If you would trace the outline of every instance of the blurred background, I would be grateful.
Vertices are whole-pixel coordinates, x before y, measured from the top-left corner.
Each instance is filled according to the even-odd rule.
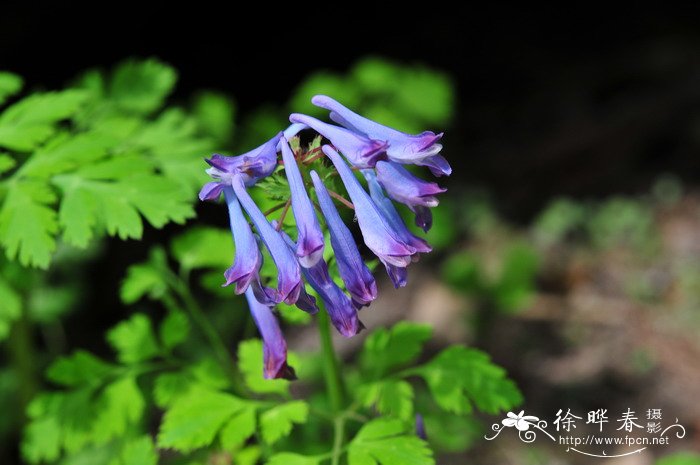
[[[435,228],[427,235],[437,252],[413,268],[411,285],[399,292],[383,281],[382,296],[364,322],[369,328],[407,318],[435,325],[438,345],[457,341],[482,348],[506,369],[524,393],[526,412],[551,420],[560,407],[580,413],[603,407],[615,412],[661,408],[669,424],[677,417],[689,434],[667,447],[651,448],[632,458],[608,459],[607,464],[652,464],[662,455],[679,450],[700,451],[700,312],[700,8],[690,3],[672,8],[570,9],[558,11],[488,5],[453,7],[431,4],[397,13],[347,4],[329,10],[306,7],[296,9],[249,5],[239,14],[202,1],[182,9],[161,2],[104,5],[57,2],[5,2],[0,17],[0,67],[23,76],[28,90],[60,88],[87,68],[110,69],[128,57],[156,57],[178,70],[179,81],[169,101],[186,106],[202,89],[222,92],[235,102],[235,126],[222,149],[235,153],[254,147],[276,130],[290,111],[312,111],[307,98],[324,91],[378,119],[408,131],[445,129],[444,153],[454,168],[452,177],[439,181],[449,189],[436,213]],[[102,334],[129,313],[119,300],[119,284],[128,265],[146,259],[150,248],[180,234],[182,227],[167,226],[163,232],[146,229],[144,242],[107,239],[82,270],[82,295],[31,335],[37,373],[57,354],[83,347],[100,354],[109,352]],[[442,449],[438,463],[511,464],[590,463],[591,458],[571,456],[564,448],[522,444],[513,437],[484,442],[482,429],[470,423],[435,441]],[[15,463],[20,418],[10,413],[19,384],[11,369],[3,369],[0,463]],[[196,208],[202,222],[223,227],[227,224],[217,205],[201,205]],[[313,348],[313,340],[302,326],[288,330],[292,349]],[[339,341],[345,358],[352,359],[358,343]],[[10,351],[1,358],[6,367],[22,362]],[[481,427],[501,420],[499,416],[478,419]],[[52,279],[60,281],[73,272],[59,269]]]

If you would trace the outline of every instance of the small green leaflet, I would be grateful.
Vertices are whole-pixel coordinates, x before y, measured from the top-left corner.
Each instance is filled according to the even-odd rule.
[[[175,402],[165,413],[158,435],[158,446],[162,448],[173,448],[182,452],[188,452],[211,444],[219,432],[231,418],[248,408],[247,402],[232,395],[207,389],[202,387],[193,387],[187,394],[177,398]]]
[[[294,423],[305,423],[308,417],[309,407],[307,403],[301,400],[297,400],[272,407],[261,415],[260,423],[262,438],[266,443],[271,444],[283,437],[288,436],[291,432]]]
[[[184,312],[177,310],[171,310],[162,322],[159,328],[159,335],[161,344],[168,350],[172,349],[182,343],[186,341],[189,334],[190,326],[189,320],[187,316]]]
[[[492,363],[488,355],[478,350],[459,346],[452,346],[443,351],[425,365],[410,370],[410,373],[424,378],[435,400],[440,407],[448,411],[458,414],[471,413],[473,404],[482,412],[493,414],[510,409],[520,404],[523,400],[522,395],[512,381],[506,377],[506,373],[504,369]]]
[[[220,433],[220,438],[221,444],[224,449],[232,451],[236,450],[245,443],[248,438],[255,434],[257,421],[256,416],[256,410],[252,407],[246,407],[235,414],[222,429]]]
[[[0,116],[0,147],[23,152],[31,151],[52,136],[57,130],[56,123],[72,116],[86,100],[88,96],[86,92],[78,90],[68,90],[59,92],[40,93],[29,96],[9,107]]]
[[[368,336],[360,356],[361,364],[363,370],[373,375],[373,379],[379,379],[390,370],[403,366],[415,360],[419,355],[425,342],[430,339],[432,332],[430,326],[406,322],[400,322],[389,329],[378,329]]]
[[[160,352],[153,330],[151,323],[147,316],[143,314],[137,313],[127,320],[121,322],[107,333],[107,339],[112,346],[117,352],[118,359],[122,362],[129,364],[141,362],[150,359]]]
[[[82,385],[92,385],[96,387],[115,371],[116,367],[102,360],[90,353],[82,350],[78,350],[70,356],[58,358],[47,370],[47,378],[52,381],[58,384],[69,387],[78,387]]]
[[[0,106],[10,97],[20,91],[23,85],[23,81],[21,77],[15,74],[8,72],[0,71]]]
[[[367,423],[362,427],[348,447],[348,465],[433,465],[435,462],[432,456],[432,452],[425,442],[414,435],[406,433],[406,428],[401,420],[378,418]]]
[[[323,458],[321,457],[306,456],[298,454],[292,453],[284,452],[277,454],[273,455],[266,463],[266,465],[317,465],[322,462]]]
[[[123,448],[118,458],[112,461],[109,465],[157,465],[158,459],[158,454],[150,436],[142,436],[128,441]]]
[[[413,402],[414,392],[412,386],[407,382],[402,380],[386,379],[359,386],[357,390],[357,397],[363,406],[368,407],[375,407],[378,412],[382,414],[394,416],[403,420],[410,420],[413,416]]]
[[[177,73],[173,68],[155,59],[150,59],[145,61],[129,60],[119,65],[114,72],[108,87],[108,98],[122,109],[136,113],[146,114],[158,109],[163,103],[165,99],[171,92],[177,80]]]
[[[162,297],[168,289],[167,283],[165,282],[163,270],[167,267],[167,258],[164,250],[160,248],[152,248],[149,258],[146,262],[132,265],[127,270],[127,274],[121,285],[120,292],[120,296],[122,301],[127,304],[132,304],[147,295],[151,299],[158,299]]]
[[[176,237],[171,243],[171,252],[182,268],[186,270],[191,270],[203,268],[213,268],[220,269],[229,267],[232,263],[234,254],[233,242],[231,234],[228,230],[210,227],[196,226],[189,229],[184,233]]]

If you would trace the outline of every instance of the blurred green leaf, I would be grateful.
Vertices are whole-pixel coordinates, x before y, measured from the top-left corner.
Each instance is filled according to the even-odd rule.
[[[424,344],[432,336],[432,330],[430,326],[407,322],[400,322],[389,329],[380,328],[372,332],[365,341],[360,357],[360,363],[364,370],[373,375],[372,379],[379,379],[390,370],[403,366],[413,361],[419,356]]]
[[[116,367],[100,359],[89,352],[78,350],[70,356],[58,358],[48,369],[46,375],[48,379],[58,384],[70,387],[78,387],[82,385],[98,385],[104,381],[107,377],[114,373]]]
[[[182,452],[188,452],[212,444],[217,434],[230,418],[238,412],[246,408],[246,403],[242,400],[229,394],[218,392],[203,388],[195,387],[188,394],[178,397],[174,404],[166,411],[158,435],[158,447],[163,448],[172,448]]]
[[[261,434],[264,441],[269,444],[273,444],[283,437],[288,436],[291,432],[294,423],[300,424],[306,422],[308,416],[309,408],[308,403],[298,400],[277,405],[266,411],[260,416],[260,424]]]
[[[120,361],[124,363],[131,364],[148,360],[159,353],[159,349],[150,320],[146,315],[140,313],[136,313],[127,320],[121,322],[107,333],[107,339],[112,347],[117,351],[117,356]]]
[[[108,385],[102,392],[94,411],[95,421],[93,428],[93,437],[95,442],[101,443],[116,437],[122,437],[132,426],[140,421],[146,406],[145,401],[134,377],[127,376]]]
[[[163,275],[163,269],[167,266],[165,253],[162,249],[156,248],[151,250],[149,259],[147,262],[130,266],[127,271],[127,275],[121,284],[120,293],[121,300],[127,304],[132,304],[147,295],[150,299],[159,299],[166,293],[168,286]]]
[[[472,403],[482,412],[493,414],[510,409],[520,404],[523,400],[521,394],[513,382],[506,377],[506,373],[504,369],[492,363],[488,355],[478,350],[459,346],[451,346],[443,351],[426,364],[409,371],[424,378],[437,404],[443,409],[458,414],[468,413],[472,411]]]
[[[315,106],[311,102],[311,98],[315,95],[321,94],[331,96],[345,105],[351,108],[356,107],[359,102],[359,97],[357,87],[349,84],[347,79],[326,71],[317,71],[306,78],[293,93],[288,105],[293,111],[316,116],[322,115],[328,111]]]
[[[318,465],[323,459],[319,457],[305,456],[293,453],[284,452],[277,454],[273,455],[266,463],[266,465]]]
[[[377,411],[382,414],[394,416],[403,420],[410,420],[413,416],[413,399],[414,393],[412,387],[407,381],[389,379],[374,382],[364,385],[360,385],[357,391],[357,397],[364,407],[375,407]]]
[[[246,440],[255,434],[257,421],[255,408],[247,407],[235,414],[222,429],[220,433],[220,439],[222,447],[227,450],[232,451],[237,449],[244,444]]]
[[[0,302],[3,302],[0,305],[0,341],[6,338],[9,334],[13,322],[21,316],[22,302],[20,295],[4,280],[0,276]]]
[[[167,349],[171,349],[186,341],[188,337],[190,329],[190,325],[188,317],[183,311],[171,310],[160,325],[159,330],[160,340],[163,346]]]
[[[109,86],[109,96],[120,108],[137,113],[149,113],[159,108],[172,90],[177,80],[177,73],[173,68],[155,59],[146,60],[129,60],[122,63],[114,70]]]
[[[365,424],[350,443],[348,449],[348,465],[433,465],[435,462],[432,456],[432,452],[424,441],[413,435],[406,434],[406,429],[402,421],[397,420],[378,418]]]
[[[23,99],[7,108],[0,116],[0,146],[17,151],[30,151],[37,147],[56,132],[56,123],[73,115],[85,101],[88,95],[84,92],[77,90],[65,90],[67,91],[40,93],[34,94]]]
[[[120,454],[118,459],[113,461],[111,465],[157,465],[158,461],[158,454],[150,436],[141,436],[141,437],[131,440],[125,444]]]
[[[554,201],[548,205],[535,221],[534,226],[534,233],[536,238],[546,244],[550,244],[558,242],[565,238],[566,235],[582,225],[585,220],[586,212],[585,207],[567,198],[561,198]]]
[[[233,241],[229,230],[203,226],[195,226],[175,238],[171,243],[171,252],[183,269],[188,270],[203,268],[210,268],[225,269],[232,265],[234,253]]]
[[[700,465],[700,455],[690,452],[679,452],[672,454],[668,455],[659,459],[655,463],[655,465]]]
[[[15,74],[8,72],[4,71],[0,71],[0,106],[10,97],[20,91],[23,85],[23,79],[19,76]]]
[[[508,248],[503,259],[502,269],[499,277],[492,288],[498,309],[509,312],[518,310],[528,305],[535,292],[535,279],[539,264],[538,254],[533,248],[523,243],[515,243]]]
[[[207,91],[197,93],[193,107],[193,116],[197,120],[199,129],[201,132],[213,138],[218,142],[223,144],[231,140],[234,130],[234,119],[235,109],[233,101],[225,95],[217,92]]]

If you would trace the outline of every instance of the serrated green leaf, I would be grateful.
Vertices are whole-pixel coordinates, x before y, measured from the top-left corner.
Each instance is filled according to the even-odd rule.
[[[183,342],[187,340],[190,328],[189,320],[186,314],[181,311],[170,311],[159,327],[160,340],[163,346],[168,349],[172,349]]]
[[[37,93],[25,98],[6,109],[0,116],[0,146],[13,150],[22,151],[28,151],[32,150],[45,141],[56,132],[55,122],[68,118],[76,112],[87,98],[87,93],[77,90],[67,90],[60,92]]]
[[[235,107],[232,99],[221,93],[208,91],[197,94],[193,107],[193,114],[198,123],[199,131],[212,137],[220,143],[225,143],[230,140],[233,134],[234,126],[234,119]]]
[[[400,322],[389,329],[379,328],[369,335],[365,341],[360,357],[362,369],[372,375],[373,379],[377,379],[390,370],[410,363],[418,357],[425,342],[430,339],[432,332],[430,326],[406,322]]]
[[[115,367],[86,351],[78,350],[71,355],[66,357],[61,357],[51,364],[47,371],[46,375],[48,379],[58,384],[75,387],[82,385],[95,385],[100,383],[105,380],[108,376],[114,372]]]
[[[215,268],[224,269],[231,265],[234,254],[233,242],[230,231],[218,228],[198,226],[190,229],[173,240],[171,244],[171,253],[184,269],[189,270],[204,268]]]
[[[212,444],[217,434],[231,417],[246,407],[246,402],[232,395],[201,388],[192,388],[188,394],[177,398],[176,402],[165,413],[158,435],[158,446],[162,448],[172,448],[183,452],[187,452]]]
[[[266,465],[318,465],[322,460],[322,458],[311,456],[306,456],[298,454],[292,453],[284,452],[273,455],[266,463]]]
[[[478,350],[459,346],[452,346],[443,351],[426,364],[410,371],[424,378],[437,404],[442,408],[453,413],[462,414],[472,412],[472,403],[482,412],[493,414],[513,408],[522,402],[522,395],[512,381],[506,377],[506,373],[504,369],[492,363],[488,355]]]
[[[167,265],[167,258],[164,251],[158,247],[151,250],[149,258],[147,262],[130,266],[127,270],[127,274],[121,285],[120,292],[120,297],[123,302],[130,305],[145,296],[147,296],[151,299],[159,299],[164,295],[168,288],[162,271]]]
[[[0,106],[10,97],[20,91],[23,85],[23,79],[19,76],[10,72],[0,71]]]
[[[271,444],[290,434],[294,423],[300,424],[307,422],[309,407],[306,402],[299,400],[278,405],[264,412],[260,418],[260,427],[263,440],[267,443]]]
[[[407,381],[399,380],[387,379],[360,386],[357,390],[357,398],[365,408],[375,407],[378,412],[382,414],[394,416],[403,420],[410,420],[413,416],[413,398],[414,394],[412,386]]]
[[[30,463],[38,463],[43,461],[52,462],[59,458],[61,447],[61,427],[55,417],[46,417],[29,423],[24,432],[24,436],[21,445],[22,456]]]
[[[56,212],[49,206],[56,201],[55,195],[48,186],[42,183],[31,181],[19,181],[11,184],[0,211],[0,243],[4,246],[7,258],[13,261],[16,257],[23,266],[31,266],[41,268],[47,268],[50,262],[52,253],[55,248],[54,234],[58,231],[58,223],[56,219]]]
[[[57,137],[43,147],[34,152],[27,162],[20,169],[21,176],[41,178],[47,178],[58,173],[69,171],[83,165],[88,165],[106,156],[108,148],[116,143],[116,139],[95,133],[84,133],[72,136]]]
[[[222,447],[226,450],[233,451],[242,446],[248,438],[255,434],[257,421],[255,409],[251,407],[246,407],[234,415],[222,429],[220,433],[220,439]]]
[[[250,446],[235,453],[233,457],[235,465],[257,465],[262,454],[260,447],[256,446]]]
[[[213,357],[206,357],[192,365],[188,367],[188,372],[197,383],[202,386],[214,389],[223,389],[228,387],[230,381],[222,367]]]
[[[238,348],[238,366],[242,373],[246,384],[250,390],[256,393],[263,394],[276,393],[286,395],[289,391],[289,381],[284,379],[265,379],[263,376],[263,355],[262,342],[256,339],[252,339],[241,342]]]
[[[122,109],[138,113],[147,114],[159,108],[172,90],[177,80],[177,73],[173,68],[155,59],[146,60],[129,60],[122,63],[115,69],[111,78],[108,89],[109,98],[113,101]]]
[[[141,420],[146,403],[134,377],[124,377],[110,384],[105,388],[96,404],[96,415],[93,430],[93,440],[98,443],[104,442],[116,437],[122,436],[132,427]]]
[[[150,319],[145,314],[137,313],[127,320],[123,321],[113,328],[107,333],[107,339],[110,344],[117,352],[117,356],[120,361],[127,364],[136,363],[147,360],[155,356],[160,352],[153,330]]]
[[[408,435],[403,423],[399,420],[380,418],[369,422],[362,427],[348,447],[348,465],[433,465],[435,462],[432,456],[432,452],[424,441],[413,435]]]
[[[0,341],[4,340],[8,335],[10,331],[12,323],[21,316],[22,306],[22,301],[20,295],[4,280],[0,277],[0,302],[3,302],[0,305]]]
[[[14,158],[4,153],[0,153],[0,175],[12,169],[16,166],[16,162]]]
[[[167,373],[159,375],[155,380],[153,390],[153,395],[156,405],[161,408],[170,407],[178,397],[184,395],[190,390],[194,383],[190,376],[182,372],[176,372],[174,373]]]
[[[150,436],[142,436],[138,438],[130,440],[124,446],[119,456],[118,462],[114,465],[157,465],[158,459],[158,454]]]

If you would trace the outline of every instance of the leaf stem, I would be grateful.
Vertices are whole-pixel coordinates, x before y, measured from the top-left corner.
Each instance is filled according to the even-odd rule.
[[[344,442],[345,424],[345,416],[340,416],[334,420],[334,439],[332,452],[331,459],[331,465],[339,465],[341,456],[343,451]]]

